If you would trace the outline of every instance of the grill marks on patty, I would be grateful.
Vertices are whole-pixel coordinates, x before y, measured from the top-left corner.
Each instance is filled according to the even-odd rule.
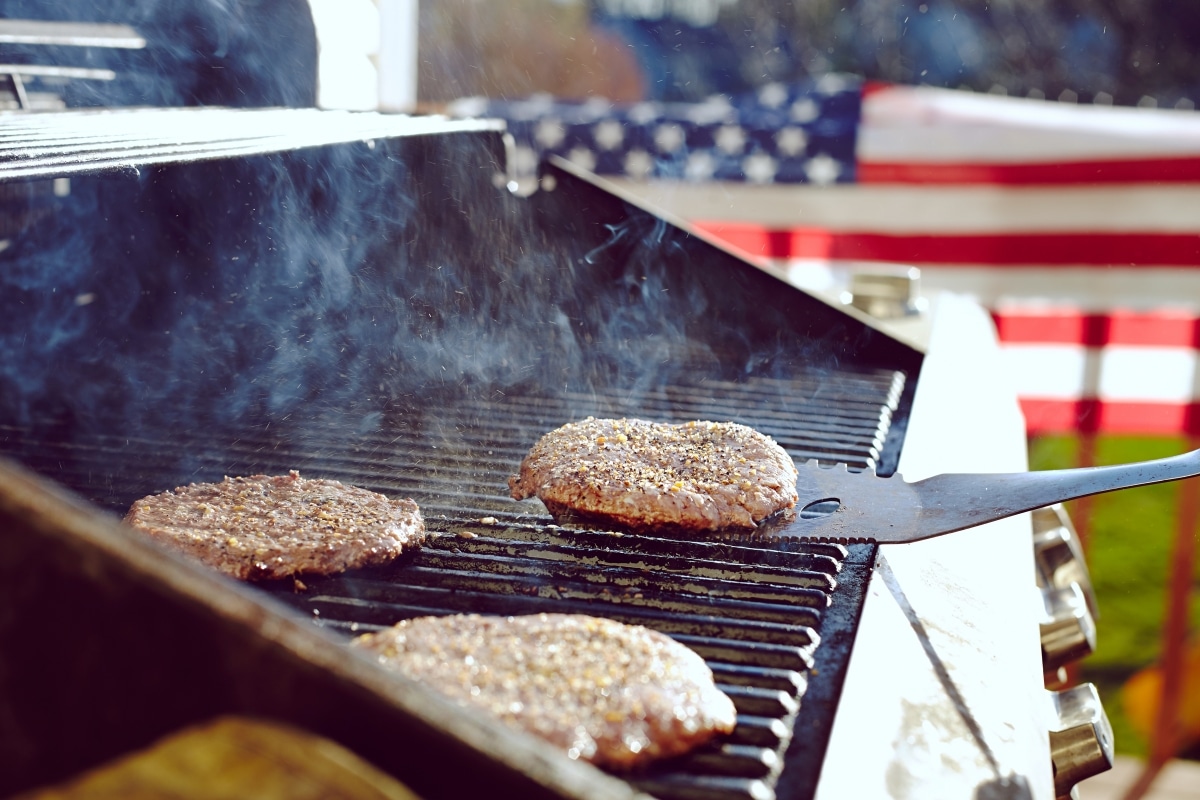
[[[333,480],[303,478],[294,470],[285,476],[226,477],[221,483],[195,483],[136,501],[126,516],[126,522],[158,540],[230,576],[244,580],[268,580],[304,574],[332,574],[359,567],[385,563],[399,556],[403,549],[425,540],[425,524],[415,501],[392,498]]]
[[[508,481],[513,498],[539,497],[557,521],[602,525],[628,531],[700,533],[727,530],[751,530],[770,515],[795,506],[797,472],[791,457],[769,437],[741,424],[697,421],[674,425],[637,419],[588,419],[570,423],[542,436],[522,462],[518,474]]]
[[[608,768],[627,769],[656,759],[679,755],[735,726],[736,714],[732,701],[715,686],[710,669],[697,653],[654,630],[584,615],[542,614],[518,617],[460,616],[416,618],[356,639],[351,644],[375,655],[383,666],[436,689],[461,705],[483,709],[506,722],[546,741],[567,754]]]

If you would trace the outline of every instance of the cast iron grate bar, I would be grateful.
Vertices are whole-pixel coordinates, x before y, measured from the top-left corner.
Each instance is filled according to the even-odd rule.
[[[539,564],[558,560],[571,561],[586,558],[595,569],[608,570],[615,567],[625,567],[637,571],[635,576],[644,576],[651,572],[656,585],[663,586],[668,581],[685,581],[694,586],[709,587],[712,580],[735,581],[764,586],[763,593],[792,592],[795,588],[828,591],[836,586],[836,572],[839,565],[834,558],[808,554],[796,556],[796,566],[804,568],[804,572],[768,566],[748,566],[734,568],[731,564],[704,558],[701,550],[695,556],[681,561],[677,552],[665,556],[632,549],[619,551],[591,549],[574,544],[563,545],[496,537],[480,538],[480,534],[474,534],[472,551],[478,555],[491,554],[503,558],[525,557],[539,560]],[[456,556],[438,555],[442,549],[454,547],[441,540],[436,540],[426,545],[419,556],[423,563],[439,566],[450,564]],[[624,584],[623,573],[613,573],[615,583]],[[640,577],[634,577],[627,585],[639,585]],[[743,591],[753,594],[756,589],[748,588]],[[477,567],[486,570],[485,563]],[[812,599],[821,596],[809,594]]]

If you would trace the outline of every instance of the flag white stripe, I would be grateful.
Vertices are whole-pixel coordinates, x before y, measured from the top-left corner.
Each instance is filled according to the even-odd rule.
[[[1170,348],[1113,346],[1100,349],[1071,345],[1031,343],[1002,343],[1000,348],[1002,363],[1019,397],[1052,400],[1074,400],[1092,398],[1113,402],[1187,403],[1200,400],[1200,381],[1197,374],[1197,351],[1186,348]]]
[[[1176,309],[1195,311],[1200,303],[1200,269],[1160,268],[1099,268],[1085,265],[1072,267],[1056,265],[1019,267],[935,266],[921,266],[921,280],[924,289],[949,291],[970,296],[989,308],[1003,308],[1011,304],[1073,306],[1086,313],[1101,313],[1116,308],[1133,311]]]
[[[1045,100],[1001,97],[928,87],[893,86],[865,93],[857,146],[859,162],[956,163],[1044,163],[1144,157],[1151,158],[1200,155],[1200,116],[1193,111],[1077,105]]]
[[[1196,399],[1195,391],[1196,350],[1178,348],[1134,347],[1111,346],[1101,350],[1098,388],[1095,396],[1103,400],[1122,401],[1186,402]]]
[[[837,232],[867,232],[905,234],[1004,233],[1045,233],[1092,231],[1144,233],[1200,233],[1200,185],[1136,185],[1116,187],[885,186],[845,184],[831,186],[791,185],[755,185],[714,181],[698,192],[694,183],[614,179],[610,182],[684,219],[752,223],[779,230],[807,227],[822,228]]]
[[[1087,371],[1086,348],[1068,345],[1048,345],[1003,344],[1000,349],[1002,366],[1007,372],[1018,396],[1060,400],[1074,400],[1086,395],[1085,375]]]

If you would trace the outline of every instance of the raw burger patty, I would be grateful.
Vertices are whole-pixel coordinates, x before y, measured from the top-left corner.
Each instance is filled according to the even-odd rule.
[[[542,614],[514,617],[468,615],[411,619],[381,631],[356,638],[352,644],[376,655],[381,664],[440,691],[461,705],[485,709],[505,722],[547,741],[573,758],[610,768],[624,769],[685,752],[718,734],[733,730],[736,714],[732,701],[714,685],[712,673],[698,654],[660,633],[641,627],[584,615]]]
[[[696,421],[675,425],[632,419],[589,419],[568,424],[543,436],[522,461],[518,475],[508,480],[513,498],[524,499],[536,495],[558,521],[575,521],[643,532],[674,529],[683,533],[754,529],[765,517],[795,506],[797,471],[789,455],[769,437],[740,424]]]
[[[333,574],[352,568],[384,563],[396,558],[405,547],[421,543],[425,539],[424,521],[414,500],[392,498],[333,480],[305,479],[293,470],[286,476],[227,477],[220,483],[196,483],[135,501],[125,519],[130,525],[232,577],[258,581],[302,574]]]

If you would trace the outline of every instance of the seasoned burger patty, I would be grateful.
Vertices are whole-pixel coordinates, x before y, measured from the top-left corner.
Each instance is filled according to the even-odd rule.
[[[676,530],[684,533],[752,529],[766,517],[797,504],[797,471],[789,455],[769,437],[740,424],[696,421],[675,425],[632,419],[597,419],[590,417],[547,433],[538,441],[520,465],[519,474],[508,481],[513,498],[522,499],[536,495],[558,521],[576,521],[638,532]]]
[[[226,477],[221,483],[195,483],[136,501],[125,518],[130,525],[233,577],[246,580],[272,579],[302,574],[328,574],[393,560],[404,547],[420,543],[426,538],[423,519],[415,501],[392,498],[333,480],[304,479],[294,470],[285,476]]]
[[[356,639],[351,644],[375,654],[382,665],[435,688],[461,705],[485,709],[505,722],[545,740],[574,758],[621,770],[685,752],[717,734],[733,730],[736,714],[732,701],[714,685],[712,673],[698,654],[660,633],[641,627],[584,615],[544,614],[518,617],[461,616],[416,618]]]

